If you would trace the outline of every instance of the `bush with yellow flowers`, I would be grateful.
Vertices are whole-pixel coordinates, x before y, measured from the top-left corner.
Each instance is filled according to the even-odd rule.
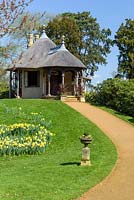
[[[0,125],[0,154],[1,156],[6,155],[14,155],[33,154],[39,154],[44,152],[47,146],[50,142],[53,135],[53,133],[52,133],[43,126],[39,124],[38,125],[25,123],[15,123],[17,124],[7,125]]]

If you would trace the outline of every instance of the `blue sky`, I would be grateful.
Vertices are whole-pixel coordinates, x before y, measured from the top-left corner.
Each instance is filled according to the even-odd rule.
[[[134,0],[114,0],[110,1],[106,0],[34,0],[31,4],[28,9],[32,11],[42,12],[46,11],[48,13],[53,14],[57,14],[65,12],[75,12],[90,11],[92,16],[96,18],[102,29],[103,28],[110,28],[112,32],[112,37],[113,39],[115,33],[118,29],[121,23],[125,21],[126,18],[129,18],[134,19]],[[111,49],[111,53],[108,56],[107,60],[108,64],[105,66],[100,66],[98,72],[96,72],[92,82],[94,84],[101,82],[106,79],[110,77],[112,77],[113,71],[116,71],[118,63],[117,58],[118,53],[118,49],[115,47]]]

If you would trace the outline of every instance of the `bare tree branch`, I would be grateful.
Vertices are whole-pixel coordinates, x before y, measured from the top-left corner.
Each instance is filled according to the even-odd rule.
[[[3,0],[1,4],[0,5],[0,37],[4,36],[5,34],[10,33],[16,31],[16,30],[21,28],[21,26],[25,23],[26,17],[25,15],[21,22],[19,26],[14,28],[12,25],[13,25],[18,16],[22,14],[24,11],[24,10],[33,0]]]

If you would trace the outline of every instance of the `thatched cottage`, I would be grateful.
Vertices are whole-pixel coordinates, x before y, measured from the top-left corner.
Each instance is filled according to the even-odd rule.
[[[53,41],[48,38],[44,30],[40,38],[35,37],[37,41],[33,42],[33,35],[31,34],[29,39],[28,48],[22,56],[13,66],[9,68],[10,74],[10,98],[14,92],[16,97],[29,98],[36,98],[62,96],[62,95],[67,96],[80,96],[84,88],[83,74],[83,70],[87,67],[77,58],[66,49],[64,42],[64,36],[61,44],[57,46]]]

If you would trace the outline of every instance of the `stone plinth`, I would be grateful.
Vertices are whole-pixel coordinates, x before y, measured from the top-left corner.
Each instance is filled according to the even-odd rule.
[[[82,150],[82,155],[81,166],[91,166],[90,157],[90,149],[88,147],[84,147]]]

